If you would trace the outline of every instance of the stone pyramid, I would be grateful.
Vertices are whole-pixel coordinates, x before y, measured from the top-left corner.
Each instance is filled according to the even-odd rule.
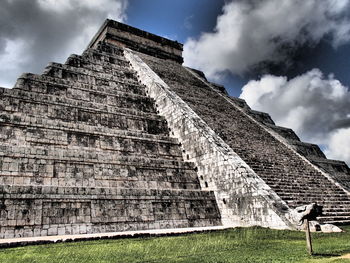
[[[292,130],[276,126],[268,114],[251,110],[243,100],[228,96],[224,88],[207,81],[202,72],[182,66],[182,45],[178,43],[112,20],[107,20],[82,55],[71,55],[64,64],[50,63],[42,75],[22,74],[13,89],[0,89],[0,238],[112,232],[134,230],[224,226],[243,226],[258,225],[276,228],[293,229],[297,227],[291,215],[294,207],[315,202],[324,206],[324,215],[318,219],[323,222],[350,223],[350,169],[344,162],[328,160],[316,145],[301,142]]]

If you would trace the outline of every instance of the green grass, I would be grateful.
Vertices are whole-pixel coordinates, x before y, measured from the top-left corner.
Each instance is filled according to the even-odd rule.
[[[0,249],[0,263],[37,263],[42,262],[57,263],[92,262],[90,263],[124,262],[196,262],[200,263],[247,262],[326,262],[350,262],[350,259],[340,259],[339,256],[350,252],[350,226],[344,228],[347,232],[330,234],[312,233],[314,248],[314,252],[318,255],[311,257],[306,254],[305,233],[294,231],[281,231],[255,227],[251,228],[239,228],[217,232],[168,237],[161,237],[90,241],[82,242],[31,246],[6,249]]]

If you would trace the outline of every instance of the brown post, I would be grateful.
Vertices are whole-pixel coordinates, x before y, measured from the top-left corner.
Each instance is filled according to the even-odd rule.
[[[307,219],[305,219],[305,226],[306,238],[307,248],[309,255],[312,255],[313,253],[312,247],[311,232],[310,234],[309,220]]]

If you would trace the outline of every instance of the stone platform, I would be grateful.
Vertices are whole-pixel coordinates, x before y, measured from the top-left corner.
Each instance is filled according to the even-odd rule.
[[[202,233],[225,230],[230,228],[222,226],[214,226],[212,227],[205,227],[185,228],[163,229],[144,230],[138,231],[111,232],[105,233],[73,235],[48,236],[38,237],[17,238],[9,239],[0,239],[0,248],[6,248],[23,246],[32,245],[45,244],[65,242],[71,242],[88,241],[104,239],[112,239],[131,238],[150,237],[171,236],[175,236],[187,234]]]

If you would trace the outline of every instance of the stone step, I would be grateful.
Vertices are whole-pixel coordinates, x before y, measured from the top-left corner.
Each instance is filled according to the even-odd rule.
[[[319,203],[324,205],[328,207],[341,207],[348,208],[350,207],[346,206],[350,204],[350,199],[341,201],[336,200],[324,199],[326,200],[321,200]],[[295,203],[300,204],[308,204],[312,202],[314,200],[307,198],[302,199],[304,200],[296,200]],[[293,201],[286,201],[289,203],[293,203]]]
[[[349,200],[349,198],[345,193],[341,194],[342,193],[337,193],[327,192],[329,193],[323,195],[320,193],[310,193],[300,194],[284,192],[275,192],[285,201],[290,201],[297,200],[301,201],[306,200],[314,200],[311,202],[323,202],[326,200],[334,201],[338,202],[343,200],[345,201]]]
[[[336,213],[337,212],[343,209],[344,211],[348,211],[349,209],[349,205],[348,203],[344,203],[344,200],[343,202],[335,203],[337,202],[333,203],[329,203],[323,204],[324,206],[325,211],[330,212]]]
[[[1,226],[0,237],[17,237],[35,235],[57,235],[61,230],[70,232],[73,225],[80,224],[78,233],[106,232],[125,227],[127,225],[132,228],[150,227],[149,223],[154,228],[160,228],[160,222],[177,227],[181,225],[187,226],[194,225],[220,225],[220,214],[218,210],[213,192],[193,190],[147,189],[133,189],[73,187],[27,186],[21,186],[1,185],[0,192],[6,199],[0,199],[0,205],[4,208],[1,214]],[[35,233],[36,228],[40,231]],[[162,228],[167,227],[165,224]]]
[[[133,131],[113,129],[107,127],[101,126],[94,126],[82,124],[74,123],[68,123],[60,120],[50,119],[44,117],[40,118],[32,117],[19,113],[12,114],[7,112],[2,112],[0,115],[0,126],[2,126],[4,130],[0,137],[5,138],[13,133],[11,131],[11,127],[20,127],[24,129],[45,129],[53,131],[74,132],[84,134],[90,134],[96,136],[105,136],[122,138],[131,139],[137,139],[141,140],[150,141],[169,142],[173,144],[178,144],[178,140],[169,136],[168,134],[160,135],[149,134],[141,131]],[[55,138],[51,137],[50,140],[55,140]]]
[[[93,159],[83,159],[63,157],[58,158],[48,157],[45,156],[41,158],[37,155],[12,154],[8,154],[0,157],[0,184],[19,185],[19,184],[34,185],[76,186],[105,187],[154,188],[165,189],[163,188],[199,189],[199,183],[197,174],[191,163],[169,163],[164,160],[145,158],[139,158],[136,160],[129,158],[118,159],[104,162]]]
[[[325,181],[320,180],[322,181],[318,182],[314,182],[310,183],[307,181],[300,181],[291,186],[284,188],[288,182],[281,182],[281,184],[279,185],[275,185],[279,183],[277,182],[273,182],[275,183],[271,184],[267,181],[265,181],[274,191],[279,192],[301,193],[305,193],[313,191],[319,192],[321,193],[328,192],[329,190],[333,192],[344,193],[344,191],[340,188]]]
[[[149,156],[172,159],[182,159],[182,150],[178,143],[174,143],[167,141],[158,141],[134,137],[131,138],[101,135],[96,135],[84,132],[76,131],[47,130],[35,128],[29,129],[22,129],[17,127],[1,126],[0,122],[0,131],[4,133],[0,135],[0,142],[4,145],[20,145],[28,147],[34,147],[41,146],[54,148],[58,150],[67,147],[67,149],[75,149],[79,148],[83,151],[87,149],[96,149],[96,151],[100,151],[111,154],[114,153],[125,155],[130,155],[141,154]]]
[[[102,41],[103,42],[99,42],[95,50],[99,51],[98,52],[112,55],[119,56],[123,56],[124,52],[122,48],[118,47],[115,45],[110,44],[106,42]]]
[[[22,158],[44,160],[81,162],[85,162],[93,164],[106,164],[125,165],[127,164],[140,167],[165,168],[176,169],[174,168],[185,169],[189,169],[191,170],[195,168],[194,164],[190,162],[186,162],[182,160],[175,159],[154,158],[138,154],[134,156],[130,155],[126,156],[118,154],[106,154],[103,152],[86,149],[82,152],[79,148],[73,149],[61,149],[58,151],[51,147],[39,146],[35,147],[24,147],[20,145],[13,146],[9,146],[1,144],[0,147],[0,158]],[[8,163],[12,163],[9,159]],[[13,171],[10,168],[9,171]]]
[[[316,164],[317,164],[321,167],[323,167],[323,165],[327,166],[332,167],[332,172],[340,172],[349,173],[350,176],[350,169],[344,161],[335,160],[317,157],[310,157],[309,160]]]
[[[116,50],[115,49],[116,53],[107,51],[105,49],[97,48],[98,49],[90,48],[86,48],[88,49],[84,50],[81,56],[85,57],[84,58],[88,57],[92,55],[97,56],[96,58],[92,58],[92,61],[96,61],[103,60],[103,61],[108,63],[110,59],[111,57],[112,59],[111,60],[115,59],[119,60],[124,61],[129,65],[130,65],[129,61],[125,58],[123,49]],[[113,63],[113,61],[109,62],[112,63]]]
[[[251,165],[251,166],[256,172],[260,173],[260,177],[267,181],[272,182],[270,183],[279,182],[281,183],[286,182],[295,182],[296,184],[300,182],[301,181],[316,182],[316,183],[321,180],[322,182],[326,177],[322,173],[317,171],[316,173],[311,172],[306,174],[302,174],[299,176],[287,176],[301,171],[295,170],[287,170],[281,171],[278,169],[274,169],[273,167],[269,167],[265,164],[264,167],[259,167],[256,165]]]
[[[116,109],[112,107],[107,107],[103,110],[92,108],[77,106],[72,106],[63,102],[61,103],[40,102],[7,96],[8,97],[1,97],[2,105],[0,105],[0,115],[3,113],[13,113],[20,112],[29,116],[40,118],[45,115],[46,118],[64,121],[67,122],[83,124],[95,126],[104,126],[110,128],[124,129],[128,130],[141,131],[152,134],[167,134],[168,131],[167,124],[163,117],[152,113],[145,113],[140,111],[129,109]]]
[[[43,73],[44,76],[48,76],[56,78],[67,79],[74,81],[79,81],[79,82],[95,84],[97,79],[101,79],[114,82],[118,82],[122,79],[130,81],[137,82],[137,78],[134,71],[130,70],[112,71],[114,72],[108,73],[94,71],[82,68],[76,68],[68,65],[57,63],[52,62],[47,65]]]
[[[329,221],[324,222],[327,223],[337,225],[350,225],[350,219],[346,219],[348,220],[343,220]]]
[[[102,85],[108,86],[108,85],[112,86],[121,83],[131,84],[136,85],[140,85],[140,83],[137,79],[134,72],[130,71],[126,74],[115,72],[115,75],[108,74],[97,72],[90,71],[86,69],[76,68],[66,65],[52,62],[48,64],[44,71],[42,75],[45,78],[57,79],[59,84],[65,83],[69,83],[85,85],[93,85],[97,86]]]
[[[8,176],[8,175],[0,173],[1,177],[0,180],[1,184],[22,185],[39,186],[50,186],[69,187],[73,186],[86,187],[109,187],[135,189],[176,189],[197,190],[201,189],[199,182],[196,181],[192,182],[181,182],[167,181],[162,178],[157,179],[159,180],[143,180],[136,178],[132,179],[118,178],[118,176],[107,178],[99,178],[91,177],[89,178],[80,176],[71,176],[71,172],[66,174],[62,173],[62,176],[54,178],[45,176],[35,175],[27,175],[21,174]]]
[[[302,172],[301,168],[306,165],[303,160],[296,156],[291,161],[292,166],[281,166],[279,162],[281,158],[283,161],[283,156],[279,156],[274,159],[270,152],[262,155],[258,157],[262,159],[257,159],[258,156],[254,155],[253,153],[248,150],[240,149],[233,149],[243,158],[247,158],[246,164],[247,162],[256,169],[260,169],[261,171],[268,170],[269,174],[272,172],[277,175],[284,177],[288,177],[288,173],[295,173],[299,172],[299,173],[304,176],[321,174],[316,170],[310,169],[312,164],[307,164],[308,169],[306,174]],[[274,176],[271,177],[274,178]]]
[[[145,100],[145,104],[143,109],[134,109],[129,107],[131,106],[126,104],[124,108],[119,108],[115,106],[111,106],[100,103],[94,103],[83,101],[74,100],[65,98],[61,98],[58,96],[42,94],[37,94],[23,91],[13,90],[11,90],[0,93],[0,98],[2,102],[1,108],[5,110],[12,111],[21,111],[21,107],[17,106],[21,102],[26,102],[36,104],[52,106],[56,106],[69,107],[73,109],[77,108],[92,111],[114,114],[126,114],[140,116],[149,116],[156,119],[160,119],[159,115],[157,115],[152,107],[153,101],[146,97],[142,97],[142,100]],[[147,107],[148,107],[151,111],[147,112]],[[133,103],[141,102],[137,100]]]
[[[298,189],[294,189],[294,191],[290,191],[286,190],[287,191],[280,190],[275,192],[282,196],[289,196],[294,197],[292,196],[299,197],[308,197],[323,196],[326,198],[328,198],[328,196],[338,197],[345,196],[349,196],[343,191],[344,192],[338,191],[334,191],[330,189],[326,192],[322,192],[317,189],[313,189],[308,191],[298,191]]]
[[[152,160],[159,160],[160,162],[167,161],[176,163],[177,162],[183,162],[182,156],[161,155],[156,153],[148,152],[142,152],[137,150],[128,152],[111,151],[85,147],[71,147],[56,145],[41,144],[33,145],[27,145],[23,144],[15,145],[5,143],[1,143],[2,148],[11,149],[11,147],[21,146],[21,150],[28,153],[32,153],[29,157],[38,156],[42,154],[46,154],[53,159],[57,159],[54,154],[55,152],[59,153],[63,153],[67,156],[83,156],[87,155],[94,154],[99,158],[103,158],[103,156],[107,156],[111,158],[122,158],[120,157],[133,159],[134,158],[144,162],[145,165]],[[13,156],[13,154],[10,150],[8,151],[4,150],[0,152],[1,156]],[[33,154],[38,152],[41,154]]]
[[[293,192],[302,193],[310,191],[315,191],[315,190],[321,193],[324,193],[324,191],[319,189],[317,186],[315,187],[308,185],[302,185],[298,184],[294,185],[280,184],[270,184],[268,185],[276,191],[281,191],[282,193],[285,189],[285,191],[290,193]],[[343,192],[345,191],[333,185],[329,185],[333,192],[345,193]]]
[[[312,157],[325,158],[326,160],[326,157],[319,147],[318,145],[304,142],[297,140],[293,140],[295,141],[290,141],[291,145],[295,148],[297,152],[303,156],[308,157],[308,156]]]
[[[1,144],[0,159],[0,183],[15,184],[38,184],[66,186],[75,186],[79,185],[83,186],[128,187],[132,188],[143,187],[174,188],[191,189],[199,189],[200,185],[192,163],[183,162],[179,150],[179,144],[174,144],[175,150],[178,155],[164,155],[160,154],[156,155],[156,150],[152,149],[148,152],[137,145],[133,145],[132,149],[137,149],[133,152],[116,154],[115,151],[102,151],[95,148],[69,147],[51,146],[47,144],[43,146],[37,145],[29,145],[25,148],[25,142],[18,145],[6,142]],[[165,150],[165,154],[170,153]]]
[[[61,173],[62,175],[53,178],[53,177],[37,175],[28,175],[20,174],[11,176],[0,173],[1,177],[0,180],[1,184],[38,186],[49,186],[70,187],[74,186],[85,187],[109,187],[135,189],[168,189],[199,190],[201,189],[200,185],[198,181],[186,182],[185,180],[178,182],[171,180],[164,180],[167,179],[162,177],[152,180],[147,178],[143,180],[138,178],[129,179],[116,176],[107,178],[85,177],[74,174],[70,173]]]
[[[331,201],[323,200],[316,200],[308,199],[306,200],[289,200],[285,201],[288,205],[289,207],[294,208],[300,206],[309,204],[315,202],[320,205],[324,206],[325,208],[330,209],[327,211],[333,211],[333,207],[335,210],[341,208],[348,209],[350,206],[350,201],[343,201],[329,200]]]
[[[296,134],[292,129],[284,127],[271,124],[265,123],[264,125],[271,129],[275,132],[277,133],[281,136],[289,141],[300,141],[299,137]]]
[[[337,211],[333,209],[334,210],[331,210],[323,211],[322,216],[323,217],[336,215],[339,216],[348,216],[350,220],[350,211],[345,212]]]
[[[288,177],[288,174],[294,174],[297,179],[296,173],[304,176],[321,174],[316,170],[312,169],[312,165],[304,162],[299,156],[294,156],[294,158],[290,160],[292,165],[290,166],[281,166],[280,161],[285,161],[283,156],[278,156],[274,159],[271,153],[262,154],[259,158],[251,152],[247,150],[243,150],[234,148],[235,152],[241,156],[241,158],[246,159],[246,163],[258,170],[263,175],[264,170],[266,170],[266,175],[274,175],[270,177],[274,179],[276,175],[281,176]],[[309,169],[305,169],[305,165],[307,168]],[[288,178],[293,178],[292,176]],[[304,168],[304,171],[301,169]]]
[[[331,176],[334,180],[338,182],[346,189],[350,192],[350,169],[346,163],[342,161],[333,160],[318,158],[309,158],[310,161],[317,166],[322,170],[331,175]]]
[[[129,79],[137,82],[136,73],[131,67],[129,63],[125,66],[120,66],[111,64],[101,63],[96,64],[95,65],[96,61],[88,61],[88,57],[84,58],[83,56],[75,55],[71,55],[71,58],[66,62],[71,62],[71,64],[66,63],[64,64],[55,62],[51,62],[47,65],[44,72],[45,75],[49,68],[54,71],[66,70],[68,72],[73,72],[84,75],[93,76],[97,78],[102,78],[110,80],[114,80],[116,76],[117,77],[123,79]]]
[[[246,112],[256,120],[261,123],[265,124],[266,123],[274,125],[275,124],[271,117],[268,113],[258,111],[250,109]]]
[[[75,67],[85,68],[87,69],[99,71],[101,72],[106,71],[107,73],[113,70],[121,70],[125,69],[130,70],[130,63],[122,56],[117,56],[96,51],[97,50],[88,49],[81,55],[73,54],[69,56],[64,64]]]
[[[294,208],[312,203],[316,203],[325,207],[330,208],[328,209],[333,210],[333,208],[346,208],[346,209],[350,207],[349,199],[345,200],[347,199],[338,200],[336,199],[328,200],[328,201],[324,199],[318,198],[298,199],[296,198],[292,200],[291,199],[287,200],[282,199],[290,206],[288,207]]]
[[[332,181],[331,181],[326,177],[320,173],[316,175],[309,174],[311,175],[297,177],[295,178],[289,178],[282,175],[281,174],[279,178],[277,174],[276,173],[276,177],[273,177],[269,175],[269,177],[263,174],[261,176],[263,180],[274,186],[289,187],[293,187],[293,185],[299,186],[303,186],[304,182],[311,183],[313,182],[315,184],[310,184],[304,187],[314,187],[314,185],[317,185],[325,183],[326,185],[334,188],[335,187],[337,188]]]
[[[106,198],[117,200],[120,199],[125,199],[126,195],[130,199],[136,200],[141,199],[153,199],[155,198],[159,200],[193,200],[216,201],[212,191],[193,190],[185,189],[150,189],[146,188],[142,189],[118,188],[108,187],[68,187],[46,186],[9,185],[0,185],[0,194],[9,196],[20,199],[48,198],[57,199],[65,198],[68,199],[94,199],[96,200]]]
[[[279,185],[273,184],[275,185],[269,184],[269,186],[279,192],[283,193],[284,191],[290,193],[295,193],[306,194],[310,192],[311,193],[317,193],[326,194],[329,192],[343,194],[345,193],[345,191],[337,186],[330,183],[328,188],[327,186],[328,191],[325,191],[325,189],[320,189],[318,184],[312,185],[303,185],[299,184],[291,185],[288,186],[283,184]]]
[[[350,207],[324,207],[323,210],[323,212],[328,213],[330,211],[335,212],[346,213],[350,213]]]
[[[346,216],[337,215],[329,216],[322,216],[318,217],[318,220],[321,222],[328,222],[326,223],[333,222],[346,221],[350,221],[350,214]]]
[[[114,105],[118,107],[123,107],[123,104],[127,103],[128,100],[133,100],[138,102],[141,104],[146,101],[150,101],[154,102],[150,98],[146,96],[146,92],[142,91],[143,87],[138,87],[138,94],[132,90],[130,91],[127,89],[123,91],[119,91],[118,88],[114,88],[113,93],[102,92],[98,90],[90,90],[85,88],[81,88],[76,86],[70,86],[59,84],[45,80],[41,81],[39,77],[34,79],[22,79],[21,83],[20,85],[18,81],[16,88],[10,90],[12,91],[1,90],[1,93],[5,93],[9,94],[14,93],[22,94],[23,92],[32,93],[38,94],[44,96],[57,96],[62,99],[62,98],[66,98],[70,100],[76,100],[80,102],[89,102],[107,105]],[[134,106],[138,107],[138,105],[134,105]]]
[[[326,198],[330,196],[339,197],[343,196],[347,196],[347,194],[343,191],[338,191],[337,189],[331,190],[327,191],[329,192],[322,192],[317,189],[310,189],[306,191],[304,190],[300,190],[296,188],[292,191],[284,190],[274,190],[278,195],[283,196],[294,198],[292,196],[300,198],[301,197],[324,197]]]
[[[295,194],[290,194],[286,193],[282,194],[280,193],[276,193],[285,201],[292,201],[297,199],[300,200],[318,200],[319,203],[326,201],[326,200],[331,201],[339,202],[344,201],[350,201],[350,199],[346,194],[340,195],[342,194],[334,194],[328,193],[327,195],[317,194],[306,194],[304,195],[300,194],[298,195],[294,193]]]
[[[277,173],[275,178],[271,176],[267,177],[265,174],[261,175],[262,179],[272,185],[281,185],[281,186],[294,184],[295,185],[300,186],[307,182],[309,187],[313,187],[315,185],[319,185],[324,183],[328,186],[334,186],[335,185],[324,176],[320,173],[316,175],[311,175],[295,177],[286,177],[282,175],[279,176],[281,177],[277,177],[278,175]]]
[[[109,95],[120,95],[120,92],[131,94],[141,95],[145,96],[146,94],[144,86],[137,82],[121,80],[114,82],[101,79],[97,85],[87,84],[76,81],[75,82],[67,80],[29,73],[25,73],[20,76],[16,82],[15,87],[22,90],[35,91],[41,93],[69,96],[74,96],[73,91],[80,90],[83,92],[93,92],[98,94]],[[38,82],[41,85],[37,85]],[[67,91],[70,90],[71,92]]]
[[[279,186],[289,188],[287,187],[293,188],[293,186],[302,187],[302,186],[310,188],[315,188],[315,186],[327,184],[326,185],[332,188],[338,188],[328,178],[317,175],[313,177],[312,175],[308,175],[310,176],[306,176],[297,178],[285,178],[281,176],[280,178],[263,178],[265,181],[274,186]],[[308,186],[303,184],[308,183]]]
[[[43,157],[39,159],[39,155],[31,154],[31,155],[4,153],[0,158],[0,164],[4,171],[0,173],[15,176],[20,174],[30,176],[34,174],[40,174],[43,176],[49,176],[50,173],[54,177],[58,176],[62,173],[70,171],[76,173],[81,173],[85,167],[86,171],[85,178],[90,175],[100,179],[117,178],[126,178],[132,181],[136,178],[154,180],[158,179],[176,182],[197,182],[196,170],[193,163],[177,161],[176,162],[165,159],[155,159],[144,157],[121,157],[110,160],[100,161],[93,159],[83,159],[64,157]]]
[[[78,107],[89,108],[111,112],[125,111],[125,109],[131,109],[134,111],[139,111],[147,113],[157,113],[154,104],[154,100],[150,99],[149,97],[137,95],[131,95],[124,93],[119,96],[109,96],[88,92],[90,93],[82,92],[76,90],[73,98],[66,96],[58,95],[54,95],[22,90],[16,89],[4,89],[0,94],[0,99],[3,99],[7,97],[16,98],[22,100],[29,100],[34,102],[43,103],[58,104],[69,105],[73,107]],[[85,99],[79,99],[79,97],[85,97]]]
[[[244,99],[243,99],[236,97],[232,97],[230,96],[229,98],[234,104],[240,108],[244,109],[245,110],[249,110],[251,109]]]
[[[329,198],[346,198],[348,201],[350,197],[350,196],[344,192],[343,193],[339,192],[332,192],[331,190],[326,193],[323,194],[319,192],[313,193],[315,192],[305,193],[299,193],[299,194],[295,192],[287,193],[289,192],[275,192],[279,195],[290,199],[297,198],[304,198],[306,199],[318,197],[322,199],[329,200],[333,200]]]

